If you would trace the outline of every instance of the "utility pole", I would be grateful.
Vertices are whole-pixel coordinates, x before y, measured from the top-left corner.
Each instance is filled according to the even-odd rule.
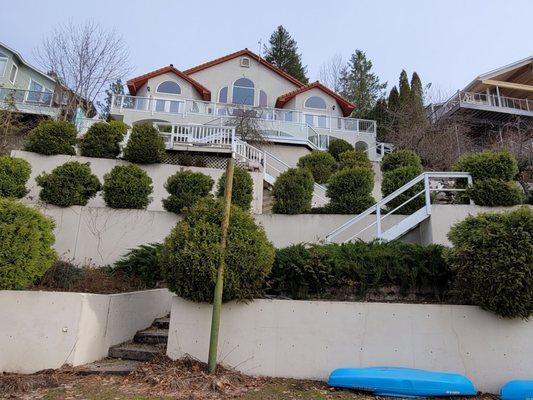
[[[208,362],[208,370],[212,375],[216,370],[217,360],[218,337],[219,333],[221,306],[222,302],[225,261],[225,257],[227,242],[227,235],[230,219],[230,214],[232,193],[234,166],[234,152],[228,161],[226,169],[226,176],[224,198],[224,203],[223,218],[221,228],[221,252],[217,276],[213,305]]]

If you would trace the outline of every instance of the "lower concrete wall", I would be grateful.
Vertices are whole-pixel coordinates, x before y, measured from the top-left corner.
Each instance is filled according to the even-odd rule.
[[[533,366],[533,323],[519,320],[503,320],[474,306],[305,301],[271,300],[257,300],[248,304],[227,303],[222,308],[218,358],[221,363],[236,368],[245,373],[255,375],[325,380],[333,369],[342,367],[389,366],[401,366],[463,373],[473,380],[478,390],[496,393],[504,382],[513,379],[530,379]],[[211,305],[192,303],[176,297],[172,303],[169,339],[167,353],[173,360],[187,354],[204,361],[208,358]]]
[[[154,319],[166,315],[170,311],[171,295],[165,288],[146,291],[109,295],[55,292],[27,291],[0,291],[0,372],[32,373],[43,369],[58,368],[65,364],[80,365],[106,357],[110,346],[132,339],[136,332],[151,325]]]

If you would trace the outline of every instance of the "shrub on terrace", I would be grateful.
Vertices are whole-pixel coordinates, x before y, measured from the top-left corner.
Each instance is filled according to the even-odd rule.
[[[299,214],[309,212],[311,208],[314,186],[313,176],[309,170],[300,168],[292,168],[279,175],[274,184],[273,191],[274,202],[272,212],[280,214]]]
[[[358,167],[364,167],[372,169],[372,164],[367,155],[364,151],[358,150],[354,150],[352,151],[347,151],[341,154],[339,160],[339,169],[348,169]]]
[[[367,167],[357,167],[349,169],[344,169],[333,174],[329,180],[326,194],[330,200],[327,208],[331,213],[350,214],[357,214],[365,210],[376,202],[371,195],[374,183],[373,171]]]
[[[38,210],[24,205],[12,199],[0,199],[0,290],[25,288],[45,273],[47,269],[51,267],[56,258],[56,254],[52,247],[55,240],[53,232],[54,224],[52,220],[42,215]]]
[[[385,172],[383,175],[381,188],[383,197],[387,196],[422,173],[422,169],[417,166],[413,165],[401,167]],[[422,182],[415,185],[389,202],[387,206],[389,210],[394,209],[402,204],[418,193],[423,190],[423,183]],[[394,212],[398,214],[409,214],[420,209],[425,203],[424,192],[414,199]]]
[[[199,201],[186,212],[184,219],[180,221],[165,240],[161,256],[162,267],[169,289],[179,296],[198,302],[212,302],[215,287],[216,273],[222,253],[220,241],[221,237],[221,224],[223,212],[223,201],[207,198]],[[244,301],[250,300],[261,295],[264,289],[266,279],[271,269],[274,258],[274,249],[262,228],[257,226],[252,216],[238,207],[232,205],[228,235],[228,243],[225,254],[225,267],[223,301],[237,300]]]
[[[149,244],[145,244],[131,250],[114,264],[116,270],[122,271],[127,275],[138,279],[148,288],[156,287],[163,279],[160,261],[160,256],[163,245],[160,243],[153,243]]]
[[[7,197],[20,198],[25,196],[27,192],[25,185],[29,178],[31,173],[31,165],[24,159],[7,156],[0,156],[0,197]]]
[[[387,154],[383,158],[381,164],[381,168],[382,172],[386,172],[394,170],[401,167],[405,167],[409,166],[416,167],[420,170],[422,170],[422,165],[420,157],[413,151],[405,149],[400,149]]]
[[[128,129],[130,129],[130,126],[125,123],[121,121],[116,120],[112,120],[107,123],[112,127],[113,127],[122,138],[127,134]]]
[[[509,151],[493,151],[487,150],[480,153],[471,154],[463,156],[453,167],[453,171],[471,172],[474,181],[486,179],[496,179],[504,181],[510,181],[514,179],[518,172],[517,161]]]
[[[116,158],[120,152],[120,147],[119,143],[123,140],[124,135],[121,129],[108,123],[103,122],[99,122],[92,125],[80,141],[79,147],[82,156],[104,158]]]
[[[472,187],[468,188],[466,194],[473,200],[476,205],[493,207],[496,206],[510,206],[520,204],[524,199],[522,191],[517,185],[517,183],[512,181],[504,181],[490,178],[492,179],[484,179],[475,181]]]
[[[313,176],[315,182],[320,183],[318,184],[326,183],[329,178],[334,171],[336,167],[336,161],[330,153],[323,151],[315,150],[299,159],[297,166],[302,168],[306,168],[310,170]]]
[[[333,156],[336,161],[340,161],[340,157],[342,153],[349,151],[353,151],[355,149],[354,148],[350,143],[345,140],[341,139],[332,139],[330,142],[328,149],[328,152]]]
[[[237,167],[234,169],[232,193],[232,203],[247,211],[251,209],[251,203],[253,199],[253,180],[249,172],[242,168]],[[217,197],[223,197],[224,195],[226,179],[226,174],[225,171],[219,179],[217,185]]]
[[[163,140],[156,128],[148,124],[134,125],[128,142],[123,153],[123,158],[134,163],[145,164],[162,163],[166,158],[165,144]]]
[[[108,173],[104,175],[103,196],[107,206],[114,208],[122,208],[143,209],[147,207],[151,200],[149,196],[153,191],[152,180],[144,170],[133,164],[116,166]]]
[[[181,213],[185,207],[193,206],[197,201],[204,197],[208,196],[213,186],[214,182],[211,177],[199,172],[194,172],[187,170],[177,172],[173,175],[169,177],[165,185],[166,190],[169,192],[170,196],[163,200],[163,206],[168,211],[176,213]]]
[[[46,155],[55,155],[59,154],[74,155],[75,151],[74,146],[77,141],[77,131],[74,125],[65,121],[61,121],[45,120],[29,132],[28,137],[24,146],[24,150],[38,153]]]

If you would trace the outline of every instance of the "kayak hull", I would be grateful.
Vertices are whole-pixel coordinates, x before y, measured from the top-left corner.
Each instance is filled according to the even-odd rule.
[[[500,394],[501,400],[533,400],[533,380],[514,380],[505,384],[501,389]]]

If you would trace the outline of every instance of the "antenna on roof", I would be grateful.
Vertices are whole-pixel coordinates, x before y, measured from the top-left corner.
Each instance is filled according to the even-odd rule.
[[[263,48],[262,43],[262,38],[261,40],[260,38],[258,42],[259,48],[258,54],[261,59],[262,57],[262,52]]]

